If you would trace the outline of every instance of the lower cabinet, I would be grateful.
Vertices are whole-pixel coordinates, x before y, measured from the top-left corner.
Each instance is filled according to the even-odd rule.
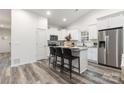
[[[91,62],[97,63],[98,62],[97,59],[97,48],[88,48],[88,61]]]

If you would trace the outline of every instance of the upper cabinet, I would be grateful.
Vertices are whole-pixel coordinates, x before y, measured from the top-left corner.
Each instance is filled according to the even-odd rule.
[[[57,28],[50,28],[48,29],[47,30],[47,40],[50,40],[50,35],[57,35],[59,38],[59,32]]]
[[[67,35],[70,34],[71,34],[72,40],[79,40],[80,42],[81,38],[81,32],[78,30],[68,30],[67,33],[68,31]]]
[[[117,27],[122,27],[123,26],[123,22],[124,16],[121,14],[117,14],[119,15],[112,15],[109,19],[109,26],[110,28]]]
[[[52,28],[51,28],[47,30],[47,40],[50,40],[50,35],[57,35],[58,36],[58,40],[65,40],[65,37],[69,35],[70,34],[71,34],[72,40],[79,40],[77,41],[81,40],[81,32],[78,30],[66,30],[64,29],[60,30]]]
[[[98,39],[98,32],[97,25],[95,24],[91,24],[93,25],[89,25],[88,28],[89,35],[89,39]]]
[[[65,38],[67,35],[67,30],[63,29],[64,30],[60,30],[59,33],[59,40],[65,40]]]
[[[38,27],[36,28],[41,29],[47,29],[48,27],[48,22],[47,18],[41,17],[39,18]]]
[[[109,28],[109,18],[107,17],[103,18],[98,19],[98,23],[97,24],[98,30]]]
[[[123,26],[123,21],[121,20],[124,20],[124,17],[122,12],[113,14],[100,18],[98,18],[98,24],[97,22],[98,30],[99,30],[111,28],[119,27]]]

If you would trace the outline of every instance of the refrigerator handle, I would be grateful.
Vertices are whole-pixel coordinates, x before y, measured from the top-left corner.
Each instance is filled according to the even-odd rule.
[[[106,50],[108,54],[109,52],[108,48],[109,46],[109,36],[106,36]]]

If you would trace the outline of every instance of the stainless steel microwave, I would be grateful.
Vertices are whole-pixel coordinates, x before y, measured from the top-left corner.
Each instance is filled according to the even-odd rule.
[[[58,35],[50,35],[50,41],[57,41],[58,39]]]

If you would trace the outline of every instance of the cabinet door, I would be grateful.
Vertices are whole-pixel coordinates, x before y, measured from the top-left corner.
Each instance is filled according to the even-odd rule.
[[[109,17],[104,17],[106,18],[102,18],[98,19],[98,25],[97,23],[98,30],[105,29],[107,29],[109,25]]]
[[[68,34],[71,34],[72,40],[80,40],[81,39],[81,35],[79,31],[77,30],[70,30],[69,29]]]
[[[58,40],[64,40],[64,36],[62,35],[65,34],[61,31],[56,31],[55,35],[59,36],[58,37]]]
[[[93,62],[97,63],[97,48],[88,48],[88,59],[92,61]]]
[[[61,31],[59,31],[57,32],[58,38],[58,40],[61,40]]]
[[[90,57],[90,53],[88,48],[88,51],[87,56],[89,60]]]
[[[89,29],[88,33],[89,31],[89,39],[92,39],[92,32],[90,28]]]
[[[58,40],[65,40],[65,38],[68,34],[66,30],[59,30],[61,31],[57,31],[53,34],[58,35]]]
[[[103,29],[112,28],[124,26],[123,25],[124,22],[121,20],[124,20],[123,15],[121,14],[113,14],[111,15],[110,15],[106,17],[98,19],[98,24],[97,25],[99,30]]]
[[[65,40],[65,38],[68,34],[66,30],[61,30],[59,34],[61,35],[59,35],[60,39],[61,40]]]
[[[92,61],[93,59],[96,63],[97,61],[97,48],[93,48],[92,51],[93,55],[92,56]]]
[[[92,58],[92,57],[91,54],[92,56],[91,48],[88,48],[88,59],[91,60]]]
[[[73,34],[73,30],[69,30],[68,29],[67,34],[66,36],[70,34],[71,34],[72,41],[74,39]]]
[[[88,28],[89,32],[88,30],[89,34],[89,39],[98,39],[98,34],[97,25],[95,23],[94,25],[90,25]]]
[[[120,15],[114,15],[110,17],[109,22],[109,26],[110,28],[119,27],[123,26],[123,20],[122,22],[123,18],[123,17],[120,13]]]
[[[50,40],[50,35],[58,35],[56,36],[60,35],[58,30],[56,29],[48,29],[47,32],[47,39]]]

